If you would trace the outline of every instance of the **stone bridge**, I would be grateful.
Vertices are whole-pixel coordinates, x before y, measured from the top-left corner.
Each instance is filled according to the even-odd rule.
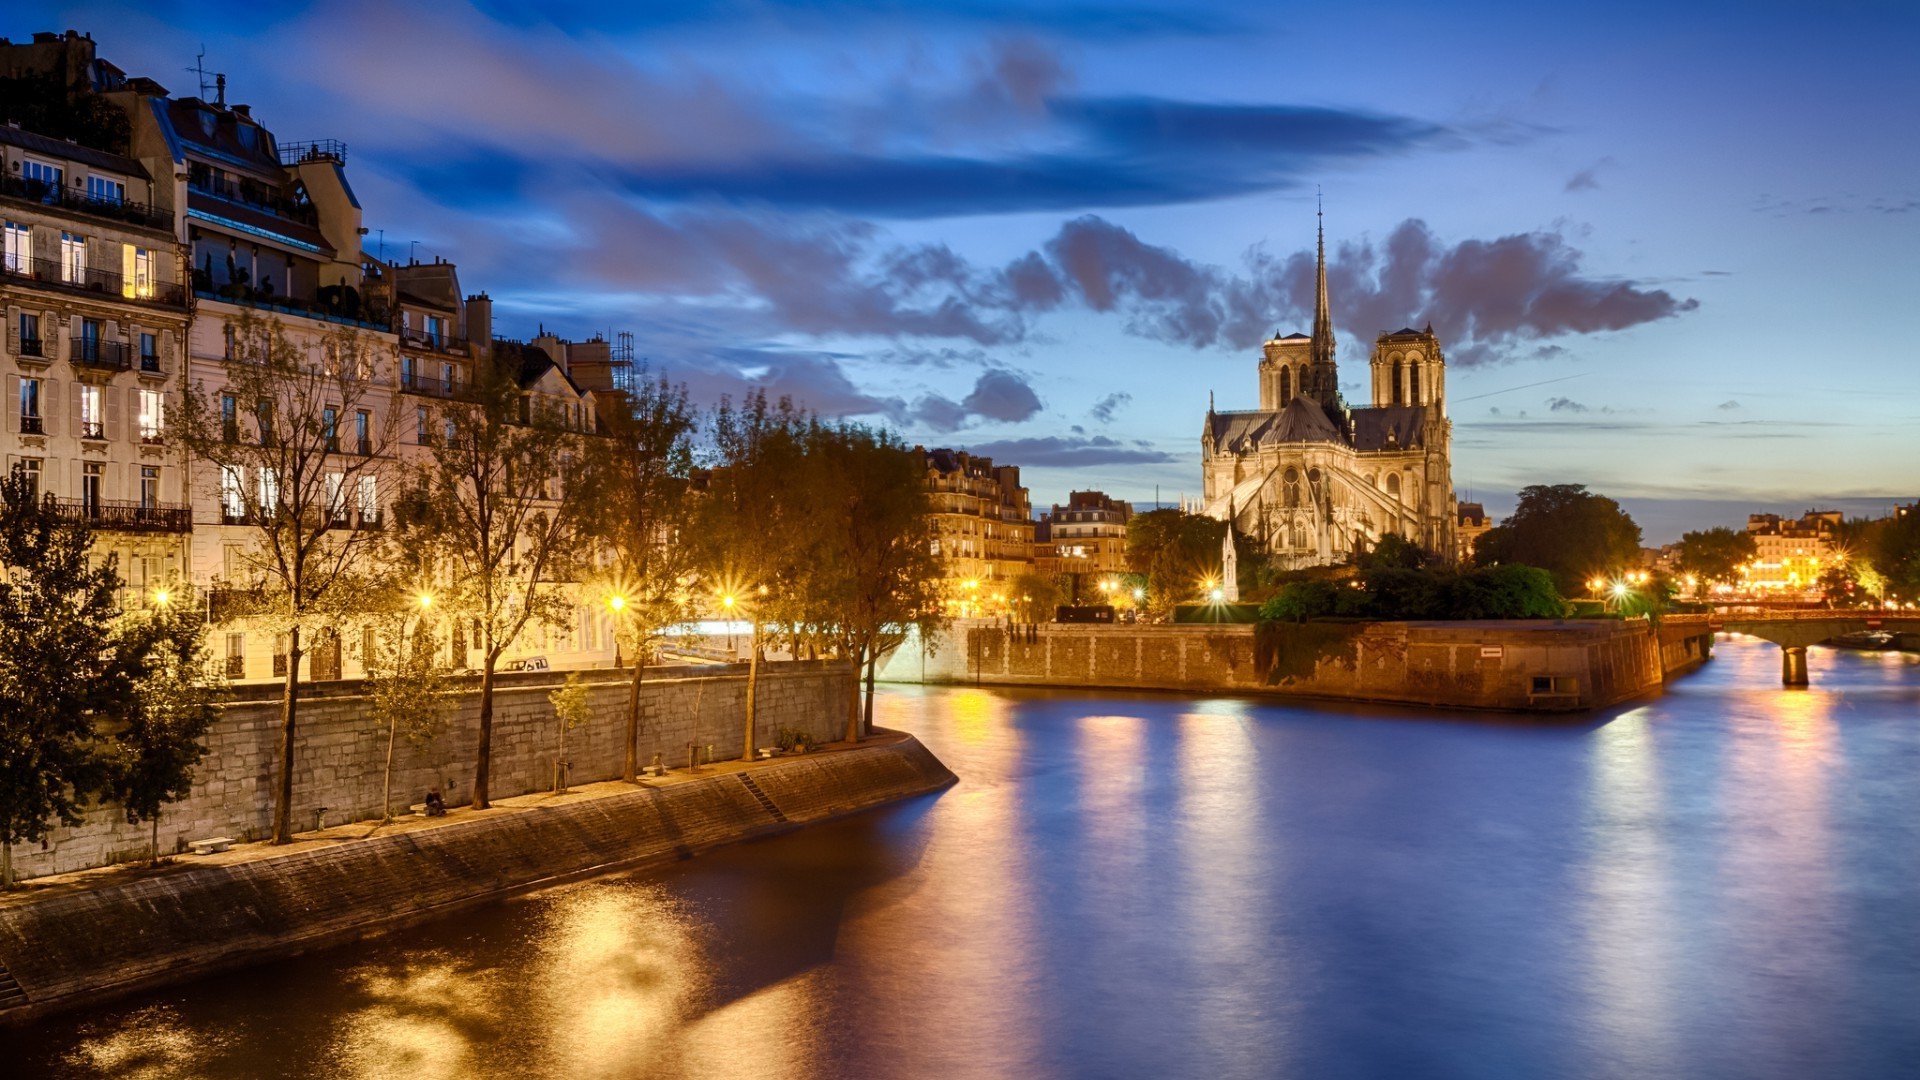
[[[1907,610],[1829,609],[1783,608],[1779,609],[1738,607],[1705,614],[1681,614],[1664,616],[1663,624],[1673,626],[1703,625],[1711,631],[1747,634],[1780,644],[1783,658],[1783,685],[1806,686],[1809,682],[1806,655],[1807,647],[1847,634],[1874,631],[1920,636],[1920,612]]]

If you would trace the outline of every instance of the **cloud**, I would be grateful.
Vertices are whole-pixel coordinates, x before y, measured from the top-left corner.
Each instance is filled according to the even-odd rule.
[[[1613,165],[1613,159],[1609,157],[1600,160],[1574,174],[1565,184],[1564,192],[1571,193],[1587,190],[1597,190],[1600,186],[1596,174],[1601,168]]]
[[[1730,399],[1717,405],[1715,408],[1721,411],[1732,411],[1741,409],[1742,405],[1739,401]]]
[[[1006,423],[1023,421],[1038,413],[1043,407],[1039,398],[1026,381],[1014,372],[997,369],[981,373],[972,391],[958,403],[937,393],[925,395],[916,402],[907,418],[935,431],[944,433],[956,430],[975,418]]]
[[[1557,397],[1546,400],[1546,404],[1552,412],[1561,412],[1584,413],[1590,411],[1586,405],[1565,397]]]
[[[1089,410],[1089,415],[1103,424],[1111,422],[1116,410],[1132,401],[1132,395],[1125,392],[1115,392],[1107,395],[1094,404]]]
[[[1120,464],[1148,464],[1171,463],[1182,459],[1172,454],[1152,449],[1141,443],[1129,444],[1109,437],[1096,435],[1084,438],[1042,437],[1006,439],[976,445],[968,448],[974,453],[1031,466],[1077,467]]]

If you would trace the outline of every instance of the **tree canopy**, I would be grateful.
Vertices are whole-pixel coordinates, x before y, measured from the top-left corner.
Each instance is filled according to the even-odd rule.
[[[1714,583],[1732,583],[1738,580],[1740,567],[1754,557],[1757,547],[1753,534],[1724,527],[1716,527],[1705,530],[1688,532],[1681,537],[1677,567],[1681,572],[1696,578],[1696,588],[1701,592]]]
[[[1583,589],[1583,583],[1596,574],[1615,574],[1640,563],[1640,527],[1612,499],[1588,491],[1583,484],[1529,486],[1521,491],[1515,512],[1475,542],[1475,563],[1481,567],[1514,563],[1543,568],[1550,574],[1561,595],[1574,595]]]

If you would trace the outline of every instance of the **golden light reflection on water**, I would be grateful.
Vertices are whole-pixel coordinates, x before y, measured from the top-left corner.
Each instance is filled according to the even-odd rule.
[[[677,914],[658,889],[629,884],[591,883],[544,898],[546,917],[533,967],[531,1001],[539,1003],[539,1020],[550,1060],[571,1063],[569,1071],[588,1076],[633,1075],[677,1049],[675,1030],[698,1004],[701,957],[689,921]]]
[[[475,1041],[498,1032],[505,1000],[498,987],[500,980],[496,972],[463,968],[443,956],[410,956],[405,969],[371,968],[354,972],[355,988],[366,1003],[341,1017],[328,1051],[329,1074],[347,1077],[386,1078],[440,1078],[451,1074],[484,1072]]]
[[[104,1034],[86,1036],[67,1057],[66,1065],[92,1074],[142,1080],[202,1075],[230,1039],[225,1032],[210,1032],[184,1021],[172,1006],[153,1006],[133,1012]]]
[[[1674,921],[1670,857],[1653,709],[1641,706],[1621,715],[1593,732],[1590,756],[1589,861],[1582,908],[1591,979],[1588,985],[1594,1025],[1608,1035],[1607,1045],[1614,1048],[1614,1065],[1633,1075],[1655,1075],[1665,1068],[1673,1051],[1672,1019],[1676,1011],[1669,995],[1675,944],[1670,938]]]
[[[858,1017],[860,1041],[879,1047],[893,1075],[905,1077],[994,1078],[1035,1075],[1044,1049],[1046,1018],[1035,1006],[1045,1000],[1043,946],[1036,926],[1042,906],[1033,890],[1050,879],[1035,863],[1045,854],[1032,849],[1023,826],[1025,785],[991,780],[1020,775],[1027,766],[1028,743],[1009,700],[991,692],[963,690],[904,696],[903,708],[921,712],[914,730],[934,729],[958,736],[969,745],[959,786],[941,795],[928,812],[942,843],[928,847],[911,878],[894,879],[871,890],[840,925],[836,965],[867,979],[847,991],[868,1000],[901,1003],[898,1009],[873,1009]]]
[[[1260,795],[1260,755],[1246,701],[1214,700],[1201,702],[1178,718],[1178,844],[1188,900],[1179,905],[1191,922],[1180,933],[1193,946],[1193,983],[1198,987],[1190,1020],[1198,1032],[1195,1075],[1259,1075],[1278,1069],[1286,1059],[1293,1013],[1297,1010],[1300,991],[1293,983],[1293,962],[1287,942],[1270,934],[1270,902],[1286,885],[1275,881],[1287,839],[1266,826]]]
[[[675,1075],[711,1080],[753,1080],[824,1075],[822,1061],[832,1014],[821,1006],[828,997],[824,986],[832,980],[825,971],[815,970],[767,987],[717,1008],[675,1033]],[[659,1073],[637,1070],[622,1075],[655,1075]]]

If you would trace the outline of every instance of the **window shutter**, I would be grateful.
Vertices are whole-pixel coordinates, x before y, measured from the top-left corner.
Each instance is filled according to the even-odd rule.
[[[69,409],[69,418],[75,426],[76,435],[79,431],[81,420],[81,403],[82,395],[79,388],[80,384],[76,382],[76,391],[71,395]]]
[[[7,432],[11,434],[18,434],[20,430],[20,388],[21,380],[18,375],[10,374],[7,377],[7,387],[8,399],[5,405]]]
[[[17,357],[20,352],[20,322],[21,310],[17,308],[8,308],[6,314],[7,323],[6,330],[6,343],[8,352]]]
[[[83,479],[84,471],[83,463],[77,459],[70,463],[71,483],[69,489],[70,497],[77,500],[83,497],[84,493]]]
[[[49,436],[59,435],[59,382],[53,379],[43,379],[42,384],[42,421],[44,433]]]
[[[112,386],[102,387],[102,393],[104,404],[104,434],[107,439],[114,439],[119,433],[118,424],[119,420],[120,388]]]
[[[171,363],[175,357],[175,336],[171,331],[159,334],[159,349],[163,364],[163,369],[171,367]]]

